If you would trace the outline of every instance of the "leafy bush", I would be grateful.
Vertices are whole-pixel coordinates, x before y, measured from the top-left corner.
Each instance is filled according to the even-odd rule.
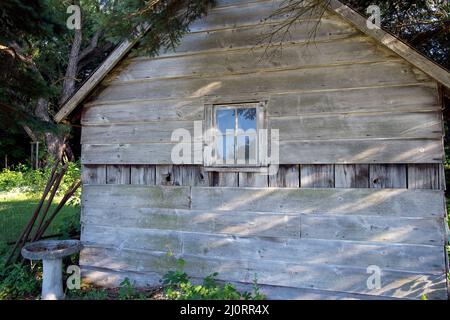
[[[125,278],[120,284],[117,293],[108,290],[104,288],[98,288],[88,285],[81,288],[81,290],[67,290],[67,298],[71,299],[90,300],[105,300],[109,299],[130,300],[142,300],[148,298],[144,293],[140,292],[136,289],[128,278]]]
[[[66,294],[67,299],[80,300],[104,300],[108,299],[108,292],[106,289],[102,288],[97,288],[86,286],[79,290],[68,290]]]
[[[7,267],[0,270],[0,300],[11,299],[23,299],[29,297],[35,297],[39,295],[41,278],[42,273],[41,268],[36,265],[30,267],[30,265],[23,265],[19,263]]]
[[[219,273],[214,273],[206,277],[200,285],[193,284],[190,277],[182,270],[185,262],[181,259],[178,259],[178,264],[182,267],[177,270],[167,272],[163,277],[162,281],[165,288],[165,295],[168,299],[181,300],[262,300],[266,298],[260,291],[257,282],[256,275],[254,280],[252,292],[239,292],[232,284],[228,283],[221,285],[215,279]]]
[[[59,224],[54,222],[55,228],[55,233],[61,233],[61,238],[64,239],[72,238],[73,237],[81,234],[80,211],[77,211],[77,212],[70,215],[65,216],[64,219]]]
[[[135,300],[139,299],[140,300],[146,299],[145,295],[141,293],[138,292],[130,281],[129,278],[125,278],[120,284],[119,290],[118,292],[118,296],[120,300]]]
[[[8,169],[3,169],[3,170],[0,174],[0,191],[10,191],[14,189],[18,188],[23,185],[24,177],[23,178],[23,173],[19,171],[12,171]]]
[[[36,193],[42,193],[46,185],[52,170],[52,164],[45,168],[36,170],[24,165],[17,165],[14,170],[4,169],[0,172],[0,192],[7,192],[17,190],[23,192],[35,194]],[[69,163],[68,168],[58,191],[57,196],[62,196],[69,189],[73,182],[80,178],[81,175],[80,170],[80,164],[77,162]],[[70,200],[70,204],[77,205],[80,201],[80,188],[77,192]]]

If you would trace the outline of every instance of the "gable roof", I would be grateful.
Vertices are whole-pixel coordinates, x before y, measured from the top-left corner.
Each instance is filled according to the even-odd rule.
[[[450,89],[450,74],[448,71],[393,35],[381,28],[371,29],[367,27],[367,19],[356,11],[336,0],[330,0],[330,9],[346,21],[368,36],[397,54],[420,70],[446,87]],[[116,48],[100,66],[76,92],[69,100],[65,102],[54,118],[57,123],[60,122],[74,111],[77,106],[89,95],[126,55],[134,46],[145,32],[141,32],[141,36],[134,37],[133,40],[126,40],[116,47]]]

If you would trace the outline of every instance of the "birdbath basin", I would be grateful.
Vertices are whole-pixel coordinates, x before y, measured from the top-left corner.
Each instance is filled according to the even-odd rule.
[[[71,255],[80,251],[81,247],[80,241],[76,240],[49,240],[30,243],[24,246],[21,252],[23,257],[30,260],[43,260],[43,272],[42,295],[42,300],[57,300],[64,299],[64,294],[62,284],[62,258]]]

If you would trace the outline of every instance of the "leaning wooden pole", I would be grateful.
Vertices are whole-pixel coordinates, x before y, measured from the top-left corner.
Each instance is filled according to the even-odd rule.
[[[59,187],[68,167],[68,163],[66,163],[61,170],[58,175],[54,184],[48,200],[47,199],[47,204],[42,213],[36,230],[40,229],[43,223],[50,208],[54,198],[57,192]],[[34,237],[32,238],[32,242],[36,241],[37,230],[36,233]],[[30,232],[32,231],[31,229]]]
[[[32,241],[36,241],[40,239],[41,239],[47,229],[56,216],[80,186],[82,181],[78,180],[72,184],[72,185],[66,193],[58,205],[55,209],[52,214],[44,224],[36,233],[35,239]]]
[[[17,249],[21,246],[23,242],[25,243],[28,238],[31,231],[35,222],[39,215],[41,209],[49,192],[50,192],[51,188],[55,181],[56,177],[56,172],[59,165],[59,161],[57,161],[54,166],[52,170],[46,186],[43,194],[35,210],[26,227],[16,242],[5,264],[5,266],[9,265],[12,261],[15,255]]]

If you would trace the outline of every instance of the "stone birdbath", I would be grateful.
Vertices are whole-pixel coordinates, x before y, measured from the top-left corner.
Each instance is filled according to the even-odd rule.
[[[23,257],[30,260],[43,260],[43,272],[42,295],[42,300],[57,300],[64,299],[64,295],[62,283],[62,258],[71,255],[80,251],[81,247],[80,241],[76,240],[49,240],[30,243],[24,246],[21,252]]]

